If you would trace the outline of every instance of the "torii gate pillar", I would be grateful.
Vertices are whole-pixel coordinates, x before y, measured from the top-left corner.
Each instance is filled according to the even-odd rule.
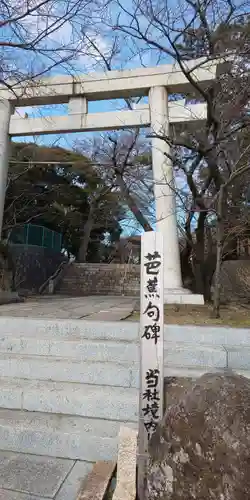
[[[156,215],[156,231],[163,233],[164,247],[164,303],[204,304],[204,300],[202,295],[192,294],[187,290],[183,288],[181,270],[179,242],[177,221],[176,206],[175,184],[170,147],[166,141],[159,137],[170,137],[170,128],[168,106],[168,96],[166,87],[162,86],[151,87],[149,95],[151,126],[153,136],[152,141],[152,160]]]
[[[8,172],[9,150],[10,141],[9,132],[9,128],[11,113],[12,106],[10,100],[0,99],[0,239],[1,239],[3,219],[5,199],[5,195],[7,179]]]

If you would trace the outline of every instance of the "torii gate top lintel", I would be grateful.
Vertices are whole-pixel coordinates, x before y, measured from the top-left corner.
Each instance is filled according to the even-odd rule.
[[[67,103],[72,96],[83,96],[92,101],[106,99],[136,97],[148,95],[150,88],[157,86],[163,86],[167,87],[169,93],[185,93],[191,90],[191,85],[181,68],[177,63],[174,64],[160,65],[156,67],[135,69],[118,71],[118,70],[101,73],[93,73],[73,76],[69,75],[63,75],[40,79],[12,85],[13,91],[3,86],[0,87],[0,99],[7,99],[12,101],[14,105],[22,106],[55,104],[62,103]],[[184,65],[186,70],[192,72],[192,77],[196,79],[202,86],[206,85],[214,79],[222,63],[218,60],[209,62],[203,58],[195,60],[186,61]]]

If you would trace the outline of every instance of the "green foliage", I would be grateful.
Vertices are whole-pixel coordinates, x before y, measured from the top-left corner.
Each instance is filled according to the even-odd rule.
[[[90,160],[81,154],[56,147],[48,147],[22,143],[12,143],[12,149],[6,193],[3,232],[5,239],[11,229],[28,222],[41,225],[45,227],[63,233],[63,246],[69,252],[77,256],[84,233],[84,229],[91,206],[94,201],[94,221],[90,236],[88,252],[88,258],[94,260],[99,258],[99,248],[106,232],[110,234],[119,228],[119,221],[123,216],[124,212],[118,198],[117,194],[112,193],[110,186],[104,184]]]

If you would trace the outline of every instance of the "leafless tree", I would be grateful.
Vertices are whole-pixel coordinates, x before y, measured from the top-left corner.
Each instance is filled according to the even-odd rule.
[[[82,230],[82,237],[78,255],[78,260],[81,262],[86,262],[87,254],[92,231],[107,224],[107,229],[109,221],[117,216],[119,219],[119,215],[121,203],[119,197],[111,184],[107,185],[102,182],[100,182],[95,189],[92,189],[88,196],[89,209],[87,219]]]
[[[23,2],[16,0],[2,0],[0,8],[0,28],[1,32],[0,47],[0,83],[12,89],[13,82],[23,82],[45,74],[53,73],[56,67],[60,65],[60,73],[70,72],[75,74],[78,70],[83,71],[88,55],[88,47],[83,35],[83,30],[90,39],[93,35],[92,31],[95,21],[94,2],[90,0],[27,0]],[[102,42],[98,40],[97,45]]]
[[[207,280],[208,264],[205,256],[206,232],[214,221],[219,223],[221,216],[218,202],[220,193],[238,168],[237,181],[234,176],[234,187],[245,183],[241,199],[244,204],[246,180],[249,162],[243,175],[240,169],[242,149],[242,142],[246,141],[250,125],[249,116],[249,49],[250,23],[247,2],[234,4],[229,0],[218,2],[214,0],[183,0],[174,5],[169,1],[134,0],[129,8],[124,0],[116,0],[107,3],[106,18],[116,34],[126,41],[132,56],[139,56],[141,61],[148,62],[147,55],[154,54],[155,61],[170,62],[177,62],[190,85],[190,89],[184,97],[187,102],[204,102],[207,106],[207,118],[203,126],[191,131],[186,131],[166,137],[159,136],[171,146],[171,158],[177,175],[182,176],[187,195],[183,197],[178,188],[177,197],[188,200],[184,230],[186,238],[185,254],[187,263],[191,256],[195,273],[195,288],[197,292],[204,293],[206,298],[210,298],[210,280]],[[190,70],[186,64],[189,59],[197,59],[196,68],[217,59],[222,63],[215,81],[206,86],[200,84],[195,77],[194,68]],[[229,218],[232,196],[226,196],[233,191],[225,188],[223,199],[226,204],[224,211]],[[211,275],[215,268],[215,253],[212,256]],[[116,18],[110,7],[116,4]]]
[[[250,212],[247,199],[242,203],[241,197],[244,192],[243,183],[246,182],[248,183],[250,178],[250,166],[248,156],[249,148],[249,144],[239,156],[238,161],[234,164],[230,174],[221,184],[219,190],[212,201],[212,205],[215,205],[217,219],[216,238],[216,263],[214,279],[214,301],[213,314],[218,318],[220,314],[220,286],[221,266],[227,252],[237,251],[238,238],[246,239],[250,233],[250,228],[249,224],[250,216]],[[237,189],[237,193],[235,197],[235,189]]]
[[[124,203],[131,212],[138,223],[145,231],[152,230],[151,222],[153,213],[153,194],[150,151],[145,137],[139,135],[139,131],[125,131],[122,133],[110,133],[102,134],[89,141],[83,141],[76,143],[75,147],[84,154],[88,154],[94,164],[98,169],[99,174],[105,182],[106,186],[112,186],[113,190],[119,193]]]

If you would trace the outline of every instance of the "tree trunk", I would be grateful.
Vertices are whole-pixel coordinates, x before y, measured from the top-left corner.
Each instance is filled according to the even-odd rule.
[[[203,211],[204,212],[200,212],[196,232],[195,259],[194,265],[195,283],[196,293],[205,295],[204,271],[205,246],[205,223],[207,212]]]
[[[223,252],[223,237],[224,233],[223,228],[223,214],[224,192],[224,185],[221,185],[219,193],[217,209],[217,221],[216,244],[216,265],[214,279],[214,283],[213,306],[213,315],[216,319],[220,317],[220,309],[221,287],[221,267]]]
[[[181,268],[182,278],[184,286],[189,289],[193,292],[195,292],[193,267],[191,263],[191,257],[193,248],[193,244],[191,230],[191,223],[192,217],[191,213],[189,213],[186,220],[184,228],[185,232],[185,247],[180,251]]]
[[[93,227],[94,221],[94,207],[92,203],[90,206],[88,217],[86,222],[84,226],[84,233],[79,250],[78,255],[78,261],[83,263],[86,262],[87,252],[90,240],[90,235]]]
[[[130,193],[120,173],[116,172],[116,180],[127,203],[129,208],[133,214],[140,225],[141,225],[145,232],[148,231],[153,231],[153,229],[146,218],[138,207],[136,203]]]

